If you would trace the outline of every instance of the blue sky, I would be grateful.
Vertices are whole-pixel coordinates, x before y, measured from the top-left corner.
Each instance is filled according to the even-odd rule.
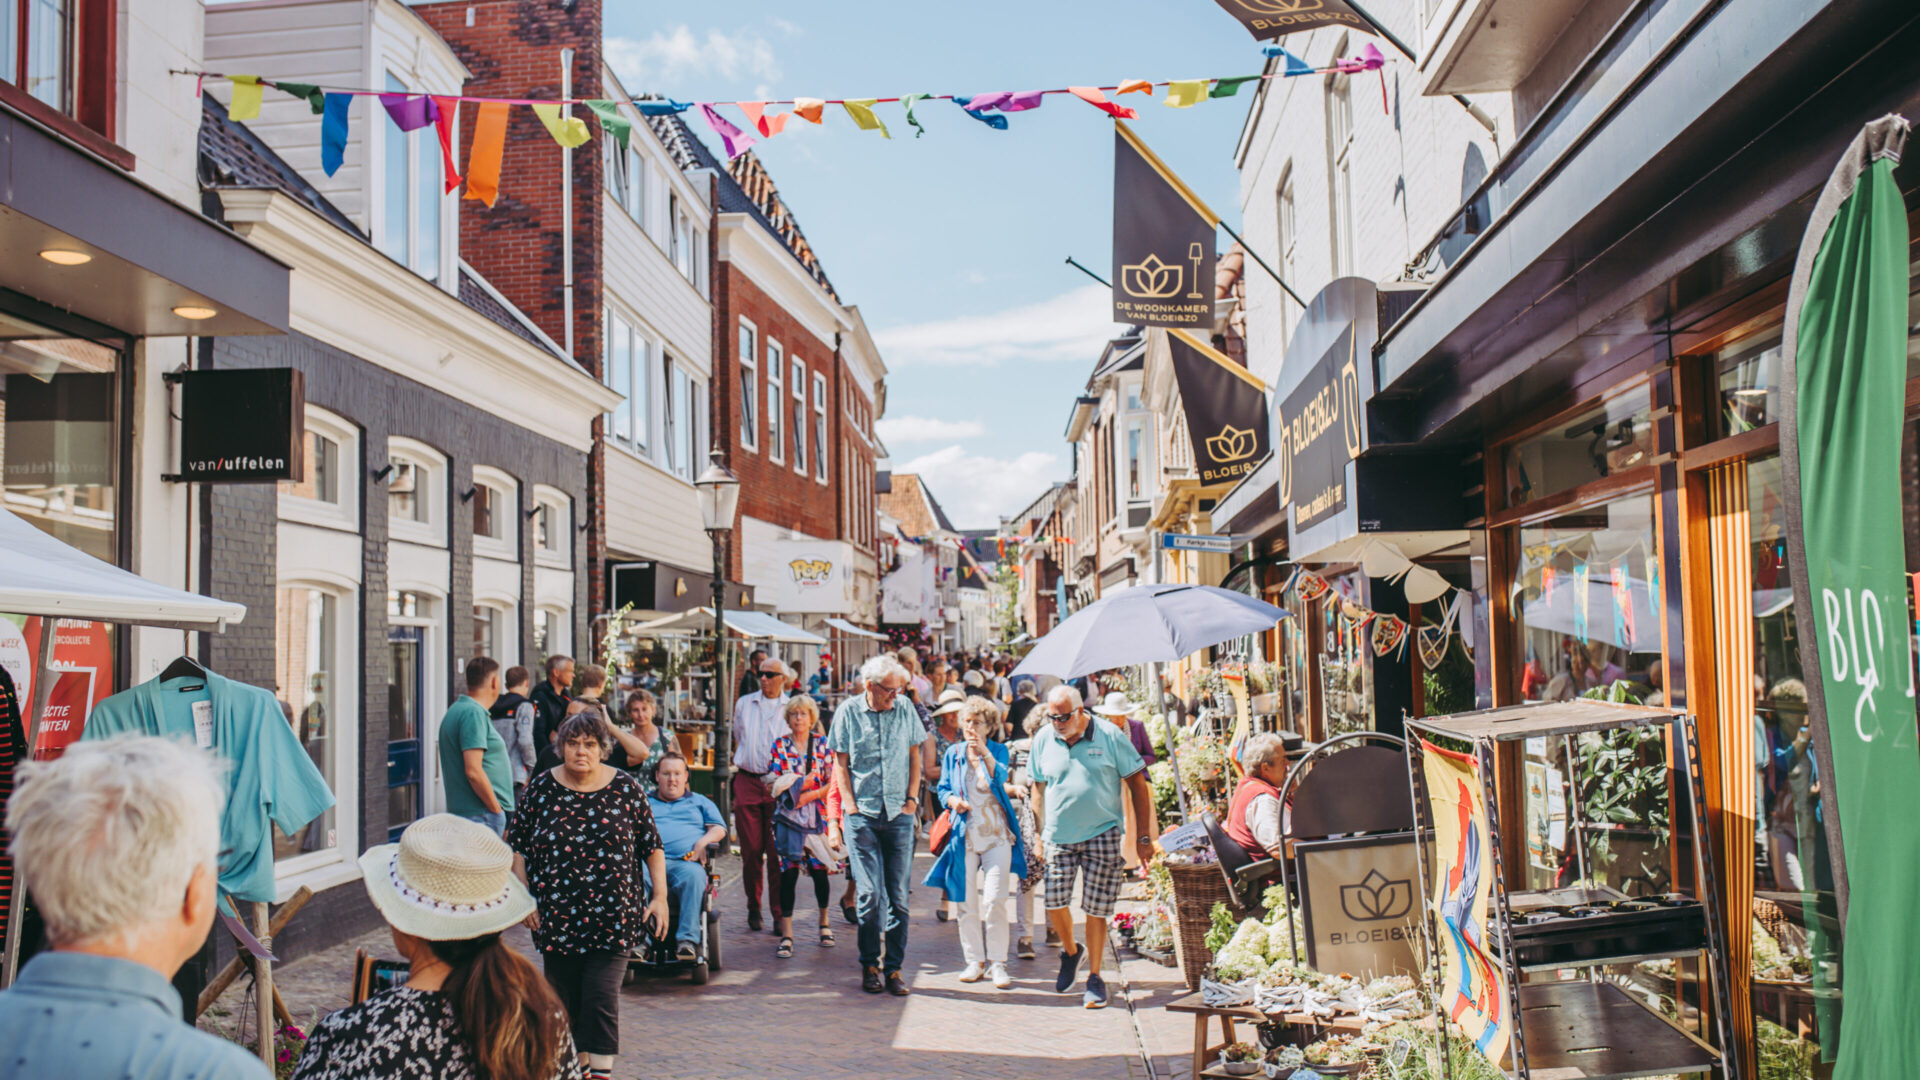
[[[1011,116],[1009,131],[992,131],[946,101],[923,102],[916,111],[928,130],[917,140],[899,105],[875,106],[893,138],[861,131],[835,106],[820,128],[798,121],[757,148],[844,300],[859,306],[890,367],[888,413],[882,429],[896,470],[921,472],[959,527],[991,527],[1069,471],[1063,426],[1103,341],[1113,334],[1106,291],[1062,262],[1070,254],[1104,276],[1110,259],[1112,123],[1076,98],[1051,94],[1040,109]],[[908,93],[978,93],[1258,73],[1263,60],[1256,42],[1210,0],[1122,0],[1098,5],[1047,0],[1001,6],[925,6],[857,0],[810,6],[743,0],[698,11],[689,5],[613,1],[604,14],[610,61],[629,90],[697,100],[894,97]],[[1238,182],[1231,155],[1253,88],[1245,85],[1238,96],[1177,111],[1137,93],[1122,99],[1141,111],[1135,129],[1228,223],[1238,224]],[[690,114],[691,126],[719,150],[703,119]],[[721,111],[744,127],[736,109]]]

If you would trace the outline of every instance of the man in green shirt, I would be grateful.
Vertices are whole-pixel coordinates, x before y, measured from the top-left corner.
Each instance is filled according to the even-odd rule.
[[[438,736],[439,758],[448,812],[488,826],[498,834],[504,833],[506,814],[514,808],[511,774],[505,742],[490,720],[489,709],[502,693],[500,664],[489,657],[479,657],[467,662],[465,673],[467,692],[452,704],[442,719]]]

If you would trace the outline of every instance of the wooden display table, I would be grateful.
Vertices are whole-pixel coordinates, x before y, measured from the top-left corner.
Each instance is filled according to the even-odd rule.
[[[1198,992],[1172,1000],[1166,1007],[1169,1012],[1193,1014],[1194,1018],[1194,1039],[1192,1051],[1192,1075],[1196,1077],[1226,1074],[1208,1070],[1225,1046],[1237,1041],[1234,1024],[1238,1020],[1253,1024],[1278,1023],[1299,1027],[1312,1027],[1324,1032],[1332,1031],[1357,1033],[1363,1030],[1364,1022],[1359,1016],[1318,1017],[1307,1014],[1265,1014],[1249,1005],[1219,1007],[1206,1005]],[[1208,1044],[1208,1019],[1218,1017],[1223,1042]]]

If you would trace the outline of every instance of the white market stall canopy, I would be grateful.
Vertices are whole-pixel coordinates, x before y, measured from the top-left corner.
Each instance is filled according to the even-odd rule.
[[[828,617],[823,621],[829,626],[844,633],[860,637],[878,640],[884,640],[886,635],[865,629],[837,617]]]
[[[792,625],[763,612],[730,610],[725,613],[726,628],[731,634],[750,639],[767,639],[782,643],[808,645],[828,645],[827,639]],[[713,625],[712,609],[700,607],[688,611],[641,624],[633,629],[636,634],[655,634],[665,632],[711,632]]]
[[[9,511],[0,510],[0,551],[7,553],[0,565],[0,611],[16,614],[125,623],[192,630],[221,629],[245,619],[246,606],[175,589],[146,579],[95,558],[63,542]]]

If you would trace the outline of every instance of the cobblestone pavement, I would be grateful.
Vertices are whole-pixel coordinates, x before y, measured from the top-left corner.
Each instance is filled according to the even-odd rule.
[[[1103,1011],[1084,1010],[1079,994],[1053,994],[1057,952],[1041,946],[1036,960],[1009,959],[1015,987],[1001,992],[985,981],[965,985],[956,978],[963,965],[956,928],[933,915],[939,893],[916,885],[906,970],[914,994],[904,1000],[861,993],[854,930],[834,911],[837,948],[817,946],[809,891],[803,888],[794,958],[780,961],[772,934],[748,932],[737,880],[738,862],[730,857],[721,861],[723,967],[704,988],[684,979],[642,980],[622,992],[620,1078],[724,1080],[790,1072],[819,1077],[953,1078],[1047,1078],[1051,1080],[1189,1080],[1190,1018],[1164,1011],[1165,1002],[1185,992],[1175,971],[1136,957],[1105,964],[1113,1003]],[[392,944],[383,930],[276,969],[276,982],[299,1024],[346,1005],[356,947],[392,957]],[[526,931],[515,929],[508,939],[534,957]],[[237,1010],[241,993],[228,992],[220,1006]],[[924,877],[930,856],[920,854],[913,880]],[[211,1015],[202,1026],[223,1022]]]

